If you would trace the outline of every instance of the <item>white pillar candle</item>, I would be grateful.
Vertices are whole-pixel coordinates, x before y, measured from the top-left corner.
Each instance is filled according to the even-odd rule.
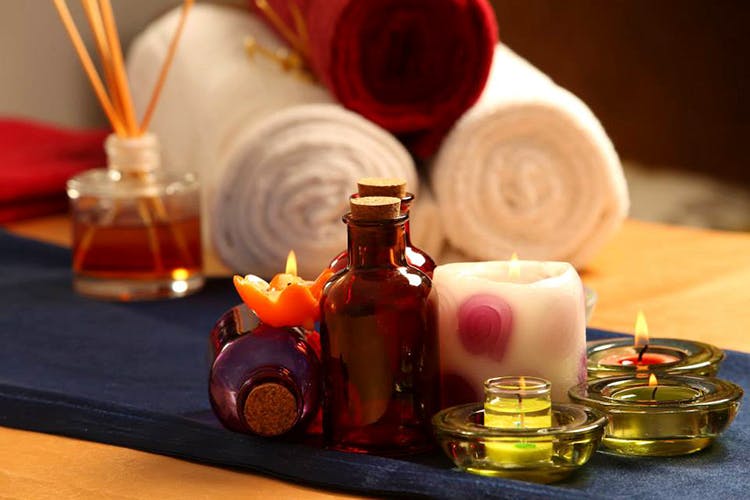
[[[489,378],[507,375],[537,376],[552,381],[552,401],[568,401],[567,390],[586,379],[585,298],[582,283],[575,269],[568,262],[497,261],[493,262],[459,263],[437,266],[432,284],[439,303],[438,321],[444,406],[483,400],[483,382]]]

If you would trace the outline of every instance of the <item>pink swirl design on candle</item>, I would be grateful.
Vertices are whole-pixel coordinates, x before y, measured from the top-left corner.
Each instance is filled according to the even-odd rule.
[[[513,313],[509,304],[498,296],[487,294],[473,295],[461,305],[458,312],[458,331],[459,337],[466,351],[474,355],[485,355],[497,361],[502,361],[512,332],[513,318]]]

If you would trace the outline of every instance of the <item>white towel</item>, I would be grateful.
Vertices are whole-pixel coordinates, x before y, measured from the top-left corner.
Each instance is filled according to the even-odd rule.
[[[506,259],[515,251],[523,259],[567,261],[582,268],[620,226],[627,213],[629,205],[627,187],[619,159],[611,142],[598,120],[581,100],[555,83],[505,46],[498,45],[487,87],[477,104],[463,116],[448,135],[431,167],[431,179],[448,241],[468,260]],[[457,259],[455,254],[440,261]]]
[[[346,229],[341,220],[358,178],[378,176],[406,178],[410,191],[418,192],[416,169],[406,150],[388,132],[336,104],[323,87],[307,82],[281,69],[278,64],[258,55],[251,61],[243,47],[248,34],[267,47],[277,48],[284,45],[260,20],[242,9],[199,3],[191,11],[171,70],[150,129],[160,137],[165,166],[174,171],[198,172],[202,183],[204,233],[222,261],[233,271],[269,277],[282,270],[289,249],[297,251],[300,275],[311,280],[346,246]],[[177,8],[151,24],[132,44],[128,59],[128,70],[137,109],[144,109],[180,14]]]

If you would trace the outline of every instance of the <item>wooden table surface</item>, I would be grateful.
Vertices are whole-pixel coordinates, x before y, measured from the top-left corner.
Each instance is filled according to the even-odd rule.
[[[583,281],[598,292],[599,297],[590,326],[631,333],[637,310],[644,309],[652,336],[702,340],[723,348],[750,351],[750,234],[720,232],[655,224],[630,220],[582,274]],[[0,427],[0,498],[212,498],[224,496],[254,498],[324,498],[338,495],[248,473],[206,466],[119,447]],[[65,245],[70,241],[69,222],[65,216],[55,216],[4,225],[15,233]],[[208,258],[208,275],[226,272],[215,259]]]

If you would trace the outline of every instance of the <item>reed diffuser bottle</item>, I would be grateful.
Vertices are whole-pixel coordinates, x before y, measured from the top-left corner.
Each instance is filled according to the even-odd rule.
[[[409,215],[400,214],[401,199],[394,197],[363,197],[350,200],[351,212],[344,217],[348,227],[348,265],[345,272],[337,274],[327,283],[321,298],[321,340],[325,387],[323,421],[325,442],[333,448],[348,451],[389,455],[405,454],[423,451],[432,447],[430,419],[439,408],[439,362],[430,279],[422,272],[408,265],[405,252],[404,227]]]
[[[183,296],[203,286],[199,209],[199,185],[192,176],[172,176],[161,170],[157,138],[151,133],[132,138],[110,135],[105,144],[109,164],[107,168],[87,171],[70,179],[66,185],[70,201],[73,226],[73,284],[76,291],[84,295],[105,299],[132,300]]]
[[[138,300],[182,296],[200,289],[203,284],[198,185],[193,176],[172,176],[161,169],[158,139],[147,130],[193,0],[185,0],[180,20],[142,121],[138,124],[124,69],[123,57],[110,0],[81,0],[93,35],[104,76],[103,83],[77,29],[64,0],[53,0],[62,21],[102,107],[114,131],[104,144],[108,159],[107,168],[88,171],[71,178],[66,185],[71,205],[73,236],[73,287],[80,294],[96,298],[115,300]]]
[[[412,193],[406,192],[406,180],[395,178],[363,178],[358,181],[358,192],[350,197],[353,198],[372,196],[389,196],[401,198],[400,214],[407,214],[415,198]],[[433,259],[425,252],[412,244],[410,232],[410,223],[408,219],[404,224],[404,238],[406,259],[409,264],[425,273],[428,277],[432,278],[436,265]],[[348,262],[348,251],[344,250],[330,262],[329,268],[336,272],[346,269]]]

